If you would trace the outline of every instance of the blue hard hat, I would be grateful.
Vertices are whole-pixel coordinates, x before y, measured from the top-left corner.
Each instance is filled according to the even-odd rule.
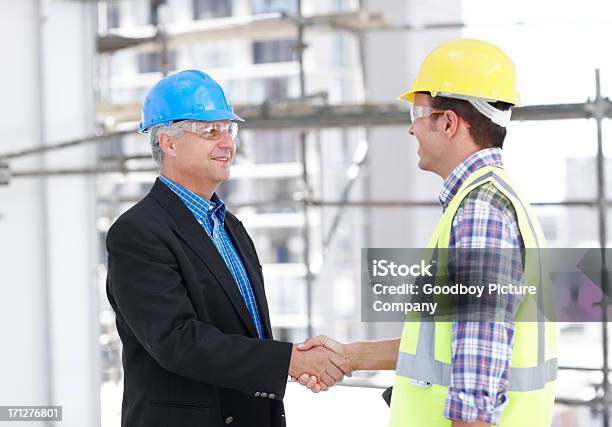
[[[197,70],[186,70],[164,78],[150,89],[145,98],[143,105],[139,132],[146,133],[153,126],[160,124],[166,124],[179,120],[194,120],[207,121],[230,120],[245,121],[235,114],[220,85],[204,72]]]

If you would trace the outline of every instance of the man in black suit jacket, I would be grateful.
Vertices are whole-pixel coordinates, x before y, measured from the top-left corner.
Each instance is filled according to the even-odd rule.
[[[273,340],[261,268],[253,243],[240,221],[229,212],[205,226],[205,217],[198,216],[203,206],[219,208],[222,202],[215,193],[217,186],[229,177],[229,169],[235,154],[236,116],[217,83],[201,71],[189,70],[163,79],[146,95],[141,132],[150,132],[153,156],[161,168],[161,174],[146,197],[118,218],[109,231],[107,238],[108,262],[107,295],[116,315],[117,328],[123,345],[124,389],[121,426],[138,427],[189,427],[218,426],[285,427],[285,416],[282,402],[288,374],[296,378],[306,371],[319,378],[325,390],[351,371],[343,358],[321,346],[307,352],[299,351],[290,343]],[[233,246],[233,252],[224,252],[228,245]],[[236,270],[246,273],[236,277]]]

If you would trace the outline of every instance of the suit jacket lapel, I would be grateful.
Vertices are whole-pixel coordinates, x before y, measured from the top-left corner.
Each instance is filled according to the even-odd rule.
[[[246,231],[243,227],[241,222],[236,219],[233,215],[226,215],[225,220],[225,228],[232,240],[239,254],[247,272],[254,293],[257,301],[263,326],[266,333],[266,338],[272,338],[272,333],[267,302],[264,285],[258,271],[259,267],[256,263],[256,255],[252,250],[247,240]]]
[[[258,337],[257,332],[243,298],[234,279],[214,244],[208,236],[206,232],[193,215],[176,194],[163,183],[157,179],[150,193],[170,214],[175,221],[177,233],[205,264],[211,273],[223,288],[243,322],[253,337]]]

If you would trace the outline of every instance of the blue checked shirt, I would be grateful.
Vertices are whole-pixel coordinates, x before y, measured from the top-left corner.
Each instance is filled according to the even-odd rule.
[[[514,343],[514,322],[472,321],[453,321],[452,326],[452,358],[451,381],[445,404],[444,414],[446,418],[470,422],[481,421],[498,424],[503,409],[508,403],[508,384],[509,366]],[[515,210],[508,199],[491,184],[487,183],[474,190],[464,199],[453,220],[449,244],[449,248],[520,248],[522,254],[524,246],[519,229]],[[512,257],[511,262],[502,262],[499,257],[485,255],[469,267],[459,262],[455,268],[449,259],[449,271],[454,283],[474,283],[474,277],[470,278],[470,272],[482,280],[483,272],[490,271],[507,279],[509,283],[522,283],[523,277],[522,257]],[[501,148],[489,148],[477,152],[458,165],[446,179],[439,197],[444,211],[450,202],[469,175],[484,166],[502,166]],[[521,301],[515,298],[495,302],[496,306],[514,313]]]
[[[181,199],[204,229],[213,242],[232,275],[244,300],[256,328],[259,338],[265,338],[258,306],[247,273],[238,253],[230,237],[224,227],[224,221],[226,209],[224,203],[216,193],[209,200],[170,180],[162,175],[158,178],[166,185]]]

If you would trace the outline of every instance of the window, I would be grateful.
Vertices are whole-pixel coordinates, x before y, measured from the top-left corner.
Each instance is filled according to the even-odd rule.
[[[291,61],[295,60],[294,41],[290,39],[288,40],[284,40],[262,41],[253,43],[253,63],[256,64],[266,63],[283,62]]]
[[[281,12],[285,13],[289,15],[297,15],[297,0],[252,0],[251,5],[252,13],[257,14],[277,12]]]
[[[138,67],[139,73],[144,73],[157,72],[161,71],[161,58],[159,53],[155,52],[151,53],[145,53],[138,55]],[[168,56],[169,70],[176,70],[176,51],[169,51]]]
[[[150,0],[149,8],[150,10],[150,18],[149,23],[155,26],[159,24],[159,8],[164,2],[164,0]]]
[[[116,28],[120,27],[120,11],[119,4],[110,2],[106,4],[107,10],[107,29]]]
[[[194,0],[193,5],[193,14],[195,20],[225,17],[232,16],[232,5],[231,0]]]

